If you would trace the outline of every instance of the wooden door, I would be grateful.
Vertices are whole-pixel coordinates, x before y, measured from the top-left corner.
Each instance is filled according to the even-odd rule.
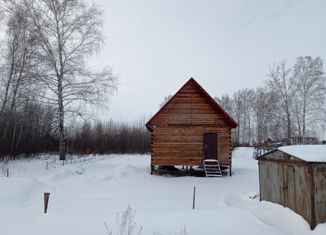
[[[218,154],[217,147],[218,149],[217,140],[217,133],[204,133],[204,158],[207,159],[218,159]]]
[[[296,211],[296,197],[295,184],[295,180],[294,167],[293,167],[285,165],[283,167],[283,190],[284,202],[284,206]]]

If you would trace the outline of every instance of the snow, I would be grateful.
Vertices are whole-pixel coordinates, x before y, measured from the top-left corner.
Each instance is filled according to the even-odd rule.
[[[252,158],[252,148],[240,148],[234,151],[232,177],[214,178],[158,176],[150,175],[149,163],[151,157],[147,155],[112,155],[91,157],[89,161],[75,162],[62,166],[56,158],[48,156],[39,159],[11,161],[8,165],[11,173],[10,177],[0,176],[0,233],[7,235],[33,235],[42,234],[53,235],[90,234],[103,235],[107,234],[104,223],[116,234],[118,230],[117,221],[117,213],[122,213],[130,205],[135,212],[135,230],[142,228],[141,234],[146,235],[158,234],[175,235],[180,234],[184,228],[188,235],[194,235],[203,234],[207,235],[220,234],[281,235],[285,234],[306,235],[317,235],[326,234],[326,223],[318,225],[314,231],[310,230],[307,222],[299,215],[290,210],[279,205],[264,201],[260,201],[257,195],[259,190],[257,161]],[[43,192],[51,192],[47,214],[43,214]],[[192,209],[193,186],[196,186],[196,203],[195,210]],[[52,161],[47,170],[45,166],[48,161]]]
[[[326,145],[295,145],[291,146],[286,146],[278,148],[279,150],[288,154],[309,162],[326,162]]]

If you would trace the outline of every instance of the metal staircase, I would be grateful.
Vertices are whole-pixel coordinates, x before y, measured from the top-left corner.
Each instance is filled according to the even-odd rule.
[[[206,177],[222,177],[222,174],[219,162],[217,161],[219,160],[211,159],[207,159],[203,161],[205,172]]]

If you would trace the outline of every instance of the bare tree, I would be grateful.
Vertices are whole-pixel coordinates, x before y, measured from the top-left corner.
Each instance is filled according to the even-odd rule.
[[[255,98],[253,112],[254,112],[256,128],[256,140],[259,145],[263,144],[265,140],[269,137],[276,139],[280,139],[282,137],[279,135],[275,135],[274,131],[279,134],[282,131],[278,127],[277,118],[273,114],[278,108],[278,95],[273,92],[274,91],[270,91],[265,87],[261,87],[256,89],[255,94]]]
[[[8,103],[10,98],[10,90],[12,86],[15,74],[17,70],[18,59],[19,55],[20,42],[19,37],[19,30],[16,30],[17,26],[13,18],[12,18],[7,21],[7,34],[5,39],[2,43],[1,58],[2,58],[1,65],[1,69],[2,71],[0,75],[0,79],[3,90],[2,93],[2,102],[0,110],[0,118],[1,118]]]
[[[286,62],[282,62],[275,66],[270,68],[270,71],[268,75],[270,79],[267,83],[269,88],[279,96],[280,110],[275,110],[274,115],[277,118],[283,118],[286,124],[287,133],[287,140],[289,141],[291,137],[292,131],[292,118],[291,111],[293,103],[293,97],[295,89],[293,82],[293,79],[291,75],[291,69],[286,67]]]
[[[297,120],[299,135],[303,137],[303,142],[306,135],[307,127],[322,119],[320,118],[324,119],[325,115],[325,109],[326,81],[323,70],[323,60],[319,57],[313,58],[309,56],[304,57],[298,57],[295,65],[294,66],[294,77],[293,81],[295,88],[295,113]]]
[[[65,129],[64,120],[67,113],[76,113],[80,116],[80,110],[76,109],[78,102],[84,102],[92,104],[96,104],[108,97],[107,95],[116,87],[115,84],[116,79],[108,69],[105,69],[101,72],[94,72],[91,68],[87,66],[86,59],[100,49],[103,44],[102,19],[102,11],[94,4],[90,5],[80,0],[10,0],[9,8],[13,11],[23,11],[29,23],[29,30],[34,33],[37,39],[38,51],[37,49],[38,70],[35,74],[47,92],[41,94],[42,98],[46,100],[57,107],[57,120],[60,159],[65,160]]]
[[[245,123],[244,127],[243,142],[250,143],[254,138],[254,130],[253,132],[254,126],[253,115],[253,111],[255,100],[255,91],[252,89],[244,89],[240,91],[242,91],[242,95],[241,95],[244,102],[243,101],[244,107],[244,119]]]
[[[220,97],[222,98],[214,97],[214,98],[218,104],[219,104],[223,107],[221,108],[225,109],[232,117],[234,113],[233,102],[232,98],[227,94],[225,94]]]
[[[238,91],[233,94],[233,103],[234,117],[237,122],[240,125],[236,128],[235,141],[235,142],[239,144],[240,142],[240,129],[242,125],[241,123],[243,118],[243,101],[241,98],[240,91]]]
[[[3,92],[2,103],[0,109],[0,140],[3,145],[10,146],[10,155],[14,154],[21,132],[22,125],[15,119],[19,118],[17,114],[17,107],[26,105],[26,100],[31,98],[29,94],[34,84],[29,81],[29,73],[32,66],[35,46],[33,36],[27,29],[27,22],[22,12],[18,11],[14,12],[10,12],[4,21],[6,26],[5,37],[3,41],[3,58],[1,62],[2,73],[0,75],[0,83],[3,88]]]
[[[236,110],[235,101],[227,94],[225,94],[220,97],[222,98],[216,97],[214,97],[214,99],[218,104],[222,106],[223,109],[227,111],[227,113],[233,117],[236,117]],[[231,132],[231,136],[232,142],[234,145],[238,145],[238,137],[237,133],[239,133],[238,131],[240,130],[238,126],[236,129],[232,129]]]
[[[239,90],[233,94],[233,98],[231,98],[227,95],[222,95],[221,99],[215,98],[215,99],[229,114],[235,118],[239,125],[233,133],[233,136],[236,143],[249,144],[254,137],[254,133],[253,131],[254,127],[253,116],[253,111],[255,96],[255,91],[252,89],[246,89],[248,88]]]
[[[239,126],[233,133],[235,138],[233,139],[236,144],[249,144],[252,139],[261,144],[269,137],[280,141],[285,138],[289,144],[292,136],[297,135],[304,137],[308,131],[314,135],[318,132],[318,128],[322,127],[325,123],[326,109],[326,79],[323,72],[323,67],[322,60],[318,57],[314,59],[310,57],[298,57],[296,64],[288,68],[284,61],[270,68],[269,79],[266,87],[261,87],[255,90],[249,89],[242,89],[235,92],[231,99],[228,95],[224,95],[220,98],[215,98],[237,121]]]

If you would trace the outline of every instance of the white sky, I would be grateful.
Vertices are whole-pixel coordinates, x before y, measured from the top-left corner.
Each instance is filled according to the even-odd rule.
[[[109,110],[103,111],[104,116],[118,120],[132,121],[149,117],[156,112],[164,97],[175,92],[192,76],[213,96],[220,96],[226,93],[230,94],[241,88],[256,88],[264,83],[270,65],[286,59],[291,65],[297,57],[306,55],[326,57],[326,1],[306,0],[283,1],[257,0],[238,1],[232,0],[209,1],[187,0],[96,0],[104,10],[104,26],[107,39],[106,44],[101,53],[93,62],[100,66],[109,65],[120,78],[120,84],[118,92],[112,97]]]

